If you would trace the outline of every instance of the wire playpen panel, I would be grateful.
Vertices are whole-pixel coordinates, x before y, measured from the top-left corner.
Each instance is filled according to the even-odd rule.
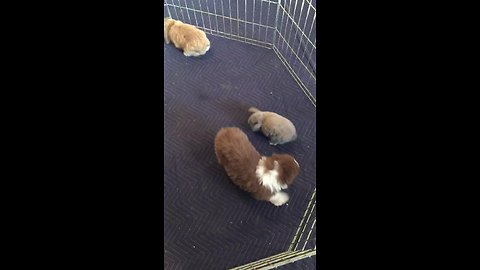
[[[316,9],[315,7],[316,1],[302,0],[304,1],[280,0],[278,6],[278,10],[276,22],[276,28],[273,47],[274,50],[305,93],[314,104],[316,104]]]
[[[164,15],[198,27],[208,34],[265,48],[272,51],[242,45],[215,38],[210,53],[217,53],[215,57],[228,57],[231,49],[214,51],[217,43],[219,47],[226,44],[242,50],[242,54],[235,55],[236,59],[243,58],[255,61],[247,61],[248,73],[240,69],[238,73],[230,72],[229,74],[239,74],[238,79],[231,76],[218,76],[211,85],[220,87],[224,83],[239,84],[241,88],[248,77],[251,83],[244,89],[250,89],[258,85],[261,90],[270,87],[282,87],[283,92],[278,95],[287,103],[304,105],[305,100],[302,93],[290,93],[299,90],[285,72],[278,61],[282,62],[295,81],[314,106],[316,106],[316,0],[164,0]],[[263,269],[269,269],[311,256],[316,256],[316,187],[312,191],[308,185],[309,198],[307,207],[303,212],[303,204],[298,206],[298,210],[303,213],[299,224],[293,231],[293,236],[286,252],[239,266],[233,269],[250,269],[254,265],[257,269],[261,264]],[[280,75],[271,77],[274,84],[270,82],[262,87],[263,74],[258,73],[255,66],[263,56],[258,70]],[[315,132],[314,117],[299,124]],[[231,67],[231,61],[224,61],[228,63],[220,67],[236,71],[235,67]],[[190,104],[198,99],[182,99],[181,104]],[[199,60],[196,67],[195,73],[204,67],[203,62]],[[188,249],[184,253],[170,254],[172,262],[180,254],[188,254]],[[309,106],[305,106],[308,113],[312,113],[316,110]],[[184,244],[170,247],[177,252]],[[165,52],[171,52],[176,53],[175,49],[165,47]],[[313,180],[316,172],[315,168],[310,170]],[[190,61],[180,61],[189,68]],[[313,136],[309,136],[303,143],[309,142]],[[254,80],[251,75],[252,71],[257,73]],[[179,88],[178,84],[176,89],[170,89],[170,94]],[[241,95],[239,99],[246,99],[246,95]],[[170,80],[181,80],[180,76]],[[180,151],[185,148],[171,148]],[[191,262],[198,262],[198,256]],[[195,83],[191,81],[185,85],[191,85]],[[289,104],[280,104],[287,108]],[[206,60],[207,64],[213,57]],[[173,62],[179,59],[169,59]],[[291,267],[301,267],[297,264]],[[172,264],[176,267],[181,264]],[[169,75],[177,73],[173,71]],[[204,87],[205,83],[198,88]],[[182,70],[178,68],[174,71]]]
[[[313,104],[316,106],[316,0],[280,0],[274,1],[264,0],[164,0],[164,14],[168,16],[196,26],[210,34],[274,50],[276,54]]]

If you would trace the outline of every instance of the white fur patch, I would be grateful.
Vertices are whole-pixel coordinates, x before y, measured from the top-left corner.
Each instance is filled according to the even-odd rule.
[[[280,190],[288,188],[287,187],[287,185],[279,183],[278,178],[278,171],[274,169],[272,170],[268,170],[266,169],[264,164],[266,160],[266,157],[262,157],[259,162],[256,168],[256,175],[259,179],[259,183],[268,189],[273,193],[279,192]]]
[[[196,52],[192,51],[194,52],[184,52],[184,55],[188,57],[193,56],[193,57],[197,57],[205,54],[205,51],[204,53],[200,53]]]
[[[184,52],[184,55],[188,57],[193,56],[195,57],[198,56],[200,55],[196,52]]]
[[[300,167],[298,162],[294,159],[294,162],[298,165],[296,166]]]
[[[288,194],[287,194],[283,192],[278,192],[269,199],[270,202],[276,206],[280,206],[288,202],[289,198]]]
[[[257,131],[261,128],[261,123],[258,123],[252,127],[252,131],[256,132]]]

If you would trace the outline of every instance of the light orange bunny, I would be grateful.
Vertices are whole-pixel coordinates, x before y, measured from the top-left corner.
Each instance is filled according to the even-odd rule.
[[[175,46],[177,48],[182,49],[185,56],[200,56],[205,54],[210,48],[210,42],[205,34],[206,33],[192,25],[186,24],[180,21],[169,18],[164,18],[164,40],[168,45],[171,41]]]

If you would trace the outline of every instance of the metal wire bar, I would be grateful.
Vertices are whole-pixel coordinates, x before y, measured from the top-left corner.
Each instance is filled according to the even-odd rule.
[[[316,107],[316,99],[309,91],[307,87],[303,82],[296,74],[292,69],[285,59],[275,46],[274,45],[273,49],[277,56],[281,61],[287,69],[288,73],[289,72],[300,87],[301,89],[314,106]]]
[[[312,73],[303,61],[302,62],[300,58],[294,51],[294,50],[283,36],[281,33],[278,33],[279,36],[283,39],[285,44],[286,44],[288,49],[290,49],[290,52],[298,59],[305,69],[305,71],[307,71],[314,80],[316,80],[316,76]]]
[[[247,37],[247,41],[244,40],[246,39],[240,36],[231,35],[231,34],[220,31],[218,32],[210,33],[213,35],[218,36],[232,40],[244,42],[244,43],[261,47],[268,49],[271,49],[272,44],[271,43],[267,43],[256,40],[255,40],[248,38]],[[208,29],[203,29],[202,27],[198,26],[197,25],[198,28],[203,30],[205,31]]]
[[[172,18],[181,20],[186,23],[192,24],[212,35],[273,50],[275,54],[312,104],[316,108],[316,98],[314,92],[316,85],[316,8],[311,0],[204,0],[164,0],[164,8]],[[315,188],[287,252],[235,268],[236,269],[251,269],[252,265],[256,269],[269,269],[308,257],[316,255],[316,237],[314,233],[316,226],[315,202],[316,194]],[[304,238],[305,242],[301,243]]]
[[[191,21],[190,15],[187,11],[187,16],[189,21]],[[185,0],[184,0],[185,6],[185,7],[189,7],[187,5],[187,1]],[[198,23],[195,17],[196,26],[197,24],[198,26]],[[180,4],[180,1],[179,2]]]
[[[216,14],[207,12],[207,11],[196,10],[183,6],[182,6],[167,4],[167,6],[170,6],[178,8],[182,10],[183,9],[187,10],[194,11],[205,14],[213,16],[220,17],[232,20],[238,21],[242,23],[249,24],[257,25],[257,26],[266,28],[270,29],[275,30],[275,28],[270,26],[258,24],[258,23],[251,22],[240,19],[228,17],[221,15]],[[195,26],[200,27],[204,29],[209,30],[217,31],[218,30],[208,28],[204,26],[197,25]],[[187,23],[189,22],[187,21],[183,21]],[[232,33],[228,33],[226,34],[230,34]]]
[[[287,264],[316,255],[316,250],[312,249],[311,250],[299,251],[293,251],[283,252],[270,257],[265,258],[261,260],[250,263],[229,269],[232,270],[247,270],[256,269],[260,270],[260,269],[264,270],[276,268],[276,267]]]
[[[299,227],[298,227],[296,232],[294,238],[291,243],[288,250],[291,251],[295,251],[297,247],[300,240],[302,239],[303,233],[306,227],[315,207],[316,203],[315,199],[316,193],[316,188],[315,188],[310,199],[307,207],[301,220]],[[307,216],[308,213],[308,218]]]
[[[167,9],[168,17],[172,17],[170,11],[170,10],[167,5],[165,1],[164,3],[164,9],[166,6]]]
[[[210,29],[213,29],[212,26],[211,20],[209,15],[207,15],[207,16],[209,23]],[[206,4],[207,12],[210,13],[210,8],[209,10],[208,2],[206,2]],[[202,10],[201,1],[199,1],[200,5],[200,10]],[[203,19],[203,15],[202,13],[202,17]],[[215,4],[215,1],[214,2]]]
[[[233,40],[266,48],[272,49],[291,75],[315,107],[316,105],[315,89],[316,85],[316,7],[311,0],[181,0],[163,0],[169,16],[187,23],[193,24],[208,33]]]
[[[315,218],[310,229],[304,244],[302,248],[302,251],[306,249],[305,248],[310,239],[311,234],[314,228],[315,228],[316,222],[316,218]]]
[[[310,0],[279,0],[277,15],[279,19],[276,24],[275,37],[273,44],[274,49],[291,74],[305,93],[316,107],[316,99],[314,93],[316,86],[316,56],[314,52],[316,52],[316,34],[314,30],[316,19],[316,10]]]

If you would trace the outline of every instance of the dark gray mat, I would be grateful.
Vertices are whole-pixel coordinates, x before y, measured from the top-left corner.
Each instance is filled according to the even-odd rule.
[[[316,136],[315,109],[286,70],[273,51],[209,35],[213,47],[206,56],[199,58],[187,58],[171,45],[164,45],[164,105],[165,148],[164,157],[164,229],[165,269],[223,269],[244,264],[285,251],[292,240],[314,189],[316,176],[315,145]],[[293,154],[300,164],[302,171],[298,179],[287,191],[291,197],[288,205],[278,208],[266,202],[258,202],[232,184],[221,167],[217,164],[213,148],[214,137],[219,128],[228,126],[236,126],[244,130],[260,154],[269,155],[276,151]],[[255,106],[261,109],[275,111],[289,118],[296,126],[300,137],[296,142],[278,147],[270,146],[263,135],[251,132],[247,123],[249,106]]]

